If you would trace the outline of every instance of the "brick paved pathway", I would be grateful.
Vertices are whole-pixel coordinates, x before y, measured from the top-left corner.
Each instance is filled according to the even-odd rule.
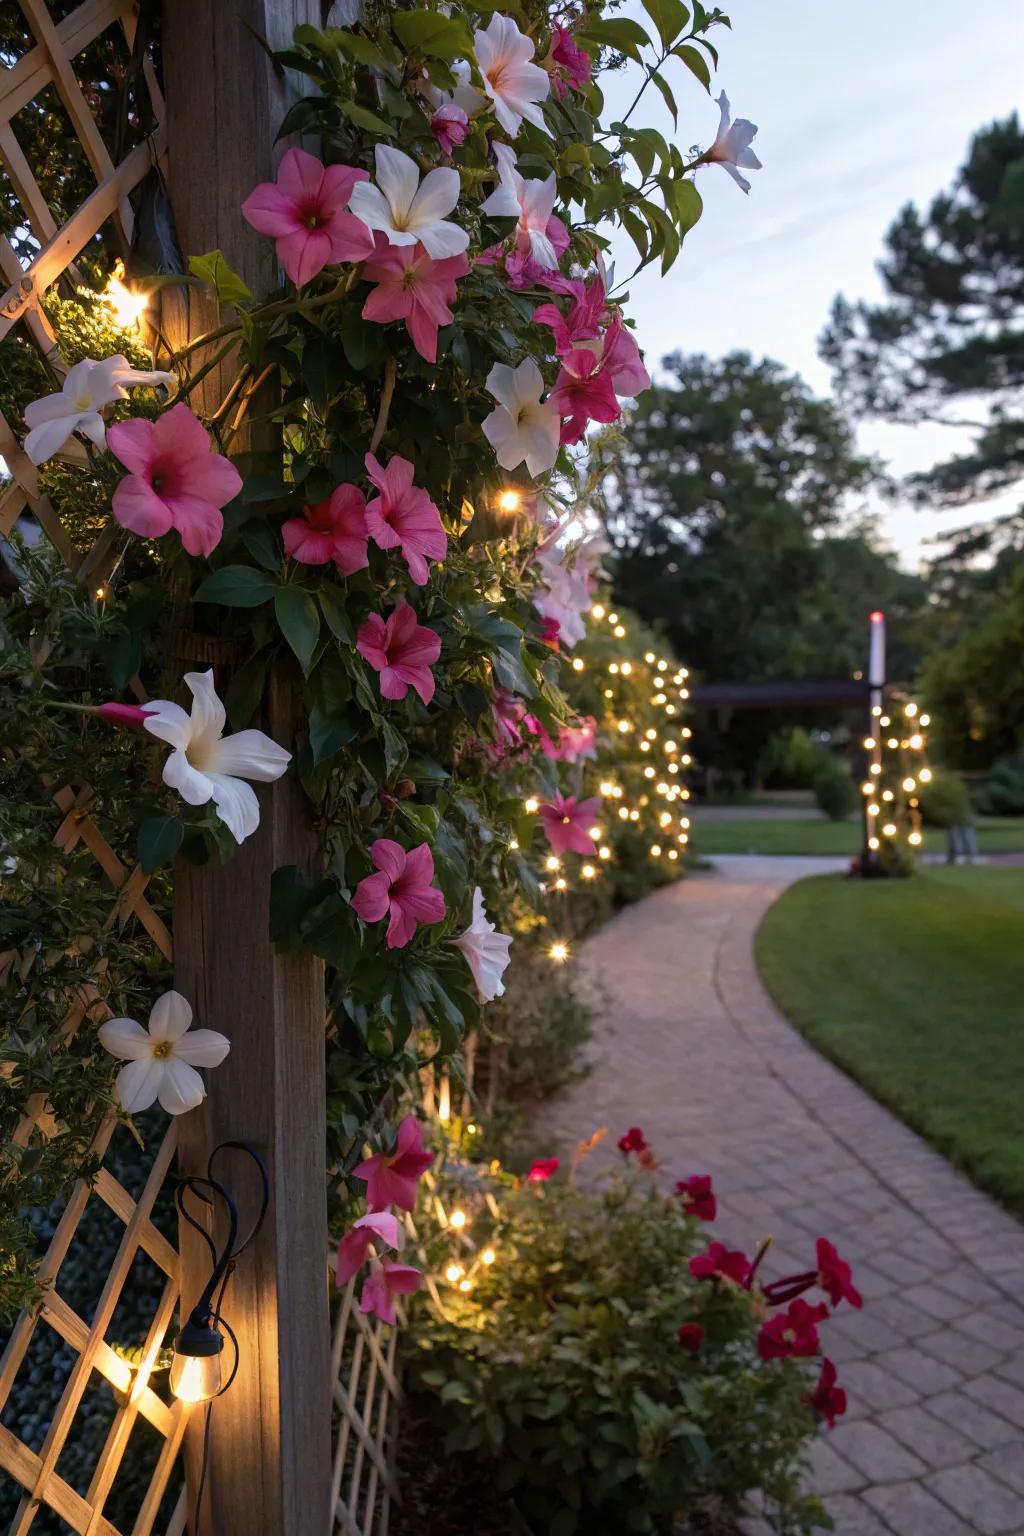
[[[816,1236],[826,1233],[852,1262],[866,1305],[860,1314],[844,1308],[824,1331],[850,1397],[849,1417],[814,1445],[813,1487],[825,1496],[840,1536],[1024,1536],[1024,1229],[808,1045],[784,1020],[760,985],[751,948],[761,915],[792,879],[834,866],[835,860],[726,858],[713,870],[670,888],[618,916],[582,949],[582,967],[607,1004],[590,1052],[594,1070],[544,1111],[535,1130],[566,1147],[606,1123],[612,1132],[593,1161],[614,1159],[613,1135],[633,1123],[642,1126],[671,1175],[712,1171],[720,1199],[719,1235],[749,1249],[769,1231],[776,1241],[765,1265],[769,1276],[805,1268]]]

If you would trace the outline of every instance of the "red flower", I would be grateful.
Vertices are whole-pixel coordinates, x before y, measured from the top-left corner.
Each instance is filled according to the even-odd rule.
[[[560,649],[560,625],[558,620],[553,618],[545,618],[542,622],[539,639],[557,653]]]
[[[837,1374],[836,1367],[828,1358],[824,1358],[820,1378],[813,1392],[809,1394],[807,1400],[826,1422],[829,1428],[834,1428],[836,1418],[844,1414],[847,1407],[847,1395],[844,1389],[837,1385]]]
[[[813,1356],[819,1353],[820,1347],[817,1325],[829,1316],[828,1308],[821,1304],[812,1306],[801,1299],[795,1299],[784,1314],[777,1314],[762,1325],[757,1342],[758,1353],[763,1360]]]
[[[862,1308],[863,1298],[853,1285],[851,1266],[841,1258],[833,1244],[824,1238],[819,1238],[816,1243],[817,1273],[818,1283],[828,1296],[834,1308],[844,1299],[856,1308]]]
[[[742,1251],[729,1249],[722,1243],[713,1241],[705,1252],[690,1259],[689,1264],[690,1274],[697,1279],[719,1277],[727,1279],[747,1290],[751,1283],[751,1263]]]
[[[694,1322],[681,1324],[677,1331],[677,1340],[680,1348],[689,1353],[696,1353],[700,1349],[704,1336],[704,1329],[702,1325]]]
[[[620,1151],[627,1155],[634,1152],[638,1153],[647,1150],[648,1145],[641,1129],[637,1127],[632,1127],[624,1135],[620,1137],[617,1144]]]
[[[527,1182],[544,1182],[550,1179],[558,1170],[560,1166],[560,1160],[557,1156],[545,1159],[533,1160],[527,1178]]]
[[[717,1201],[713,1192],[711,1176],[706,1175],[692,1175],[675,1183],[675,1193],[680,1197],[684,1212],[702,1221],[713,1222],[717,1213]]]

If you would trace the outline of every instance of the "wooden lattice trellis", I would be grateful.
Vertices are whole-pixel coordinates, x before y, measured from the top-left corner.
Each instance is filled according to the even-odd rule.
[[[76,1357],[41,1447],[32,1448],[13,1427],[0,1427],[0,1468],[22,1491],[9,1536],[25,1536],[44,1507],[80,1536],[126,1536],[103,1513],[140,1418],[162,1435],[162,1446],[129,1536],[150,1536],[172,1478],[180,1478],[179,1455],[190,1409],[155,1392],[149,1379],[176,1319],[180,1286],[179,1253],[151,1221],[155,1201],[170,1174],[178,1140],[174,1122],[162,1140],[141,1195],[135,1199],[103,1164],[117,1119],[106,1117],[91,1147],[101,1169],[93,1181],[75,1185],[41,1265],[44,1300],[15,1324],[0,1362],[0,1412],[4,1411],[38,1328],[52,1328]],[[58,372],[65,371],[41,299],[67,272],[109,222],[128,249],[135,220],[129,196],[165,155],[164,103],[149,59],[143,70],[156,127],[115,165],[75,72],[74,61],[110,29],[120,29],[130,50],[137,30],[135,0],[86,0],[56,22],[43,0],[17,0],[34,44],[0,78],[0,159],[37,252],[26,267],[9,240],[0,235],[0,272],[10,286],[0,299],[0,343],[18,326]],[[360,1316],[354,1282],[339,1301],[332,1356],[336,1434],[331,1499],[332,1531],[352,1536],[385,1536],[396,1490],[389,1452],[400,1389],[396,1369],[397,1330]],[[88,848],[114,895],[109,921],[122,925],[138,923],[169,962],[171,933],[145,896],[148,878],[139,867],[125,867],[90,811],[91,792],[84,782],[57,787],[52,797],[61,817],[53,844],[68,854],[80,844]],[[97,184],[79,207],[58,225],[19,141],[18,114],[53,87]],[[0,493],[0,535],[7,536],[25,512],[32,515],[69,568],[82,579],[102,578],[109,557],[110,539],[103,533],[88,553],[75,549],[11,426],[0,414],[0,453],[12,478]],[[99,1200],[124,1223],[124,1232],[89,1323],[61,1295],[61,1269],[89,1202]],[[104,1338],[140,1251],[161,1271],[162,1287],[138,1363],[129,1364]],[[118,1405],[85,1493],[76,1491],[57,1467],[62,1451],[75,1438],[77,1418],[90,1384],[99,1377],[118,1394]],[[15,1135],[23,1147],[45,1131],[50,1106],[37,1094]],[[66,1020],[65,1039],[102,1005],[86,972],[78,1002]],[[166,1535],[181,1536],[186,1524],[186,1500],[182,1490]],[[17,980],[17,957],[0,957],[0,975],[9,985]]]

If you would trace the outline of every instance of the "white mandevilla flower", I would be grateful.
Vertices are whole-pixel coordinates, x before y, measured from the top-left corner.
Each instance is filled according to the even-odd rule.
[[[420,181],[419,167],[411,157],[396,149],[378,144],[375,150],[376,183],[365,181],[356,184],[348,203],[349,210],[372,230],[383,232],[390,245],[405,246],[421,243],[432,258],[448,258],[462,253],[470,243],[468,233],[445,218],[457,206],[460,190],[460,174],[452,167],[435,167]]]
[[[481,211],[492,215],[515,217],[518,221],[517,237],[520,243],[528,243],[531,255],[538,264],[548,269],[558,269],[558,256],[547,234],[547,224],[553,213],[556,191],[556,178],[554,173],[544,180],[525,180],[518,170],[514,151],[506,144],[499,142],[493,146],[499,170],[500,184],[481,205]]]
[[[455,105],[465,112],[468,118],[473,118],[486,107],[488,98],[471,83],[471,65],[466,61],[456,61],[450,67],[456,82],[454,90],[449,92],[432,85],[426,72],[421,78],[417,88],[435,111],[447,105]]]
[[[283,776],[292,755],[259,730],[247,729],[223,738],[226,711],[214,688],[213,670],[186,674],[184,680],[194,696],[191,715],[174,702],[159,700],[146,704],[144,728],[174,749],[164,765],[162,777],[190,805],[202,805],[214,800],[218,817],[225,823],[239,844],[259,826],[259,803],[248,781],[273,782]]]
[[[608,545],[599,535],[585,540],[566,551],[553,544],[542,550],[537,559],[545,584],[545,589],[539,590],[534,599],[534,606],[542,617],[556,622],[559,627],[559,640],[563,647],[570,649],[583,639],[586,631],[585,616],[591,605],[593,584]]]
[[[750,147],[758,129],[747,119],[738,119],[730,124],[730,104],[724,90],[717,99],[720,109],[720,122],[716,140],[704,158],[709,162],[721,164],[734,181],[748,194],[750,189],[750,182],[738,172],[737,166],[746,169],[762,169],[761,163]]]
[[[475,56],[487,94],[493,102],[498,123],[513,137],[517,134],[524,119],[548,132],[540,103],[549,96],[550,79],[544,69],[532,62],[535,51],[533,40],[521,32],[513,19],[494,13],[486,29],[474,31]]]
[[[129,1114],[141,1112],[158,1100],[167,1113],[177,1116],[197,1107],[205,1096],[205,1088],[197,1067],[216,1068],[227,1055],[231,1045],[226,1036],[209,1029],[191,1030],[192,1010],[186,998],[172,989],[158,998],[150,1014],[148,1028],[129,1018],[109,1019],[98,1031],[99,1041],[110,1054],[128,1062],[116,1079],[115,1090],[122,1109]]]
[[[59,451],[74,431],[80,431],[102,450],[106,444],[104,420],[100,413],[102,408],[118,400],[127,398],[126,387],[169,385],[174,382],[174,375],[165,371],[139,371],[132,368],[122,354],[101,360],[83,359],[68,371],[60,391],[33,401],[25,409],[24,418],[29,430],[24,442],[25,452],[34,465],[40,465]]]
[[[529,474],[538,476],[552,469],[559,451],[560,419],[557,412],[541,400],[545,384],[538,365],[532,358],[526,358],[515,368],[499,363],[494,363],[486,381],[486,388],[499,404],[482,422],[482,431],[495,450],[498,463],[506,470],[512,470],[525,461]]]
[[[497,932],[496,925],[487,919],[482,890],[478,887],[474,889],[471,926],[454,943],[463,953],[472,972],[480,1001],[487,1003],[504,994],[503,974],[509,963],[509,953],[513,938]]]

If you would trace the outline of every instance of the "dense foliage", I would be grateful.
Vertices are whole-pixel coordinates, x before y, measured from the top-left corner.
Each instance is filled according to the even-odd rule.
[[[65,363],[114,358],[166,368],[168,379],[130,377],[81,418],[88,448],[42,447],[62,409],[71,423],[87,373],[61,403],[60,380],[20,345],[2,382],[4,411],[28,408],[41,480],[83,561],[76,586],[41,555],[16,554],[2,658],[17,697],[3,758],[14,804],[2,831],[12,861],[10,940],[29,988],[9,995],[17,1027],[2,1105],[7,1199],[44,1203],[64,1189],[113,1090],[114,1065],[98,1051],[96,1027],[111,1011],[142,1019],[167,977],[135,926],[110,921],[110,900],[80,849],[70,864],[47,850],[58,820],[46,797],[56,783],[91,787],[108,842],[123,864],[139,859],[159,908],[173,859],[227,859],[258,824],[258,801],[244,778],[296,776],[320,836],[319,867],[278,869],[270,896],[272,942],[306,946],[328,961],[329,1158],[339,1195],[366,1139],[387,1144],[393,1104],[425,1061],[452,1056],[479,1022],[483,992],[462,948],[477,892],[520,952],[537,943],[559,962],[569,889],[602,883],[633,895],[682,866],[682,674],[649,643],[615,675],[610,659],[633,621],[625,617],[598,646],[605,688],[569,663],[584,634],[602,554],[585,536],[595,482],[585,433],[591,418],[608,425],[647,378],[602,259],[606,220],[622,222],[645,262],[669,265],[701,208],[691,171],[733,153],[726,137],[690,160],[633,116],[650,86],[676,111],[667,67],[708,87],[720,12],[649,0],[648,27],[589,5],[567,27],[532,2],[505,18],[472,1],[461,7],[371,6],[353,27],[301,28],[278,60],[310,83],[281,128],[320,150],[286,153],[277,182],[253,189],[244,217],[266,235],[267,298],[258,298],[218,252],[192,254],[189,277],[220,302],[220,324],[176,352],[149,356],[104,294],[67,288],[46,300]],[[130,734],[48,706],[95,707],[112,695],[166,700]],[[601,125],[603,71],[635,73],[637,98],[619,123]],[[276,747],[262,732],[269,681],[296,702],[295,730]],[[10,1305],[25,1299],[32,1256],[8,1217]],[[184,725],[180,655],[217,658]],[[64,1035],[65,1003],[84,980],[97,991],[73,1040]],[[380,895],[399,859],[416,866],[409,906]],[[26,1147],[13,1136],[22,1109],[41,1092],[48,1108]],[[537,400],[505,411],[502,378],[537,379]],[[522,113],[503,89],[502,48],[528,85]],[[228,735],[211,747],[200,720],[220,718],[212,689],[225,701]],[[230,352],[235,370],[223,400],[202,392]],[[588,807],[604,773],[612,785],[593,835]],[[508,443],[527,419],[538,432],[517,460]]]
[[[911,479],[911,486],[923,500],[964,507],[1017,486],[1024,475],[1022,404],[1024,366],[1019,327],[1024,307],[1024,131],[1015,113],[978,131],[950,188],[936,195],[925,211],[907,203],[890,227],[880,270],[887,296],[880,306],[837,298],[821,343],[822,356],[833,366],[838,393],[859,414],[900,422],[938,421],[963,427],[975,436],[972,446]],[[995,528],[968,530],[963,547],[973,553],[990,546]],[[1020,511],[1008,515],[1000,535],[1019,545]]]
[[[877,466],[857,452],[850,426],[831,402],[814,397],[803,381],[775,364],[738,352],[721,359],[679,355],[663,360],[669,374],[639,400],[626,451],[608,477],[606,524],[612,542],[615,590],[647,619],[661,623],[677,652],[708,682],[846,679],[865,664],[867,612],[878,606],[890,614],[895,642],[890,675],[910,678],[918,661],[912,626],[923,602],[923,585],[873,546],[870,528],[861,525],[857,503],[877,473]],[[701,720],[697,754],[707,766],[742,771],[751,781],[769,732],[779,727],[779,714],[746,712]]]
[[[768,1297],[745,1281],[749,1263],[738,1251],[728,1256],[744,1268],[739,1280],[697,1278],[689,1264],[708,1244],[709,1233],[681,1198],[660,1195],[650,1168],[627,1171],[600,1190],[576,1188],[540,1162],[535,1177],[512,1191],[454,1168],[440,1190],[466,1217],[465,1225],[434,1240],[444,1278],[438,1305],[423,1300],[413,1312],[407,1358],[415,1412],[426,1413],[450,1456],[437,1470],[443,1480],[456,1465],[497,1496],[476,1527],[491,1536],[513,1529],[562,1536],[639,1532],[702,1531],[729,1530],[750,1494],[762,1492],[778,1532],[806,1531],[819,1523],[820,1503],[800,1495],[802,1453],[816,1426],[807,1398],[813,1379],[795,1359],[771,1357]],[[714,1216],[713,1199],[701,1214]]]

